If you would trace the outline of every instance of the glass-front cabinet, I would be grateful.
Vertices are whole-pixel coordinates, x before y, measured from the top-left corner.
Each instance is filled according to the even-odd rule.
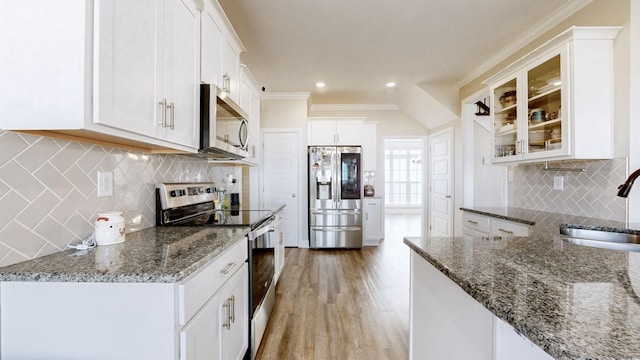
[[[505,162],[562,156],[570,154],[567,116],[563,116],[563,104],[566,100],[569,92],[563,84],[566,84],[567,60],[566,62],[567,50],[565,46],[541,58],[509,77],[492,88],[492,98],[494,113],[494,162]],[[564,104],[565,112],[568,112],[567,105]]]
[[[493,163],[522,162],[574,159],[600,159],[613,157],[613,40],[620,27],[572,27],[485,81],[489,86],[491,94],[491,112],[493,127]]]

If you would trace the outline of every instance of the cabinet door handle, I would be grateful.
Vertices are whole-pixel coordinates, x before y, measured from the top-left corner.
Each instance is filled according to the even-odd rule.
[[[228,330],[230,330],[231,324],[231,314],[230,316],[231,308],[231,304],[229,299],[227,299],[223,305],[223,306],[226,310],[226,314],[224,324],[223,322],[223,327],[227,329]]]
[[[365,213],[365,220],[368,221],[368,213],[369,212]]]
[[[167,107],[170,111],[170,122],[168,127],[172,130],[174,129],[175,123],[174,119],[175,115],[175,106],[174,102],[171,102]]]
[[[478,221],[468,220],[467,221],[467,222],[472,224],[474,225],[478,225]]]
[[[521,146],[520,148],[521,140],[517,140],[515,146],[515,153],[516,155],[522,153],[520,152]]]
[[[166,127],[166,113],[167,103],[166,99],[163,98],[162,101],[159,102],[159,105],[161,105],[162,113],[162,121],[160,125],[163,127]]]
[[[231,303],[230,319],[231,323],[235,323],[235,297],[233,294],[230,299]]]
[[[221,271],[222,274],[226,275],[237,265],[235,264],[237,263],[233,262],[231,263],[230,263],[222,270]]]
[[[513,234],[514,233],[513,231],[501,228],[499,228],[498,231],[509,234]]]

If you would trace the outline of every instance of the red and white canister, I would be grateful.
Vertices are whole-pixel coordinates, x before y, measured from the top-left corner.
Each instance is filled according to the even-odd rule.
[[[98,213],[98,217],[95,222],[95,238],[97,245],[109,245],[121,243],[125,241],[125,220],[120,211],[111,211],[109,212]]]

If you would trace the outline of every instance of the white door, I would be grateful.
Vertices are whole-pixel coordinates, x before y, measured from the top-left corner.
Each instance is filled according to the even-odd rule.
[[[450,128],[434,134],[430,136],[430,162],[431,166],[430,177],[430,236],[453,236],[453,193],[453,129]]]
[[[265,132],[263,136],[264,141],[263,174],[264,183],[263,194],[263,207],[267,209],[276,209],[282,205],[286,205],[283,213],[285,246],[290,247],[297,247],[300,221],[300,211],[298,203],[299,192],[298,185],[299,163],[298,132]]]

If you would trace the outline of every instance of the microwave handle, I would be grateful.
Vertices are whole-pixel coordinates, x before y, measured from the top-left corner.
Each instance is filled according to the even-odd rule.
[[[247,120],[243,118],[241,121],[238,132],[238,137],[241,149],[246,150],[248,147],[248,139],[249,137],[248,124]]]

